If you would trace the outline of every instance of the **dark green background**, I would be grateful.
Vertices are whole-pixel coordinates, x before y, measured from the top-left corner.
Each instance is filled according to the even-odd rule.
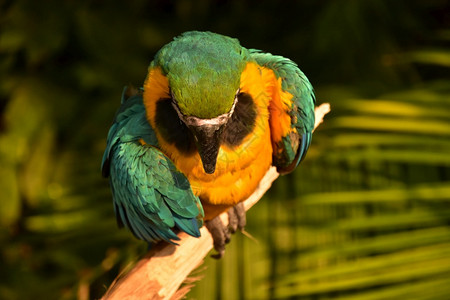
[[[197,273],[205,276],[187,297],[199,299],[449,299],[450,288],[450,8],[447,0],[406,1],[371,0],[273,1],[138,1],[4,1],[0,2],[0,299],[98,299],[121,269],[145,253],[146,245],[116,227],[108,182],[100,177],[100,164],[108,129],[119,103],[123,87],[130,83],[140,87],[146,75],[146,69],[157,50],[175,36],[187,30],[209,30],[238,38],[243,46],[286,56],[297,62],[316,88],[318,103],[330,102],[333,110],[316,133],[305,161],[293,174],[279,179],[263,200],[249,212],[247,230],[258,242],[237,233],[228,247],[226,257],[218,262],[209,259]]]

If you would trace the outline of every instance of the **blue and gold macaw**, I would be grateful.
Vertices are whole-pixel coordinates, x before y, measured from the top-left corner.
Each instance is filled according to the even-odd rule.
[[[161,240],[173,242],[179,239],[176,234],[180,230],[196,237],[200,235],[199,229],[204,221],[212,233],[220,256],[229,237],[218,216],[222,212],[229,210],[231,214],[238,217],[238,227],[245,226],[245,216],[239,203],[252,194],[270,166],[274,165],[280,173],[288,173],[295,169],[305,155],[310,144],[314,122],[314,108],[315,100],[312,86],[302,71],[289,59],[242,47],[238,40],[210,32],[186,32],[162,48],[151,62],[143,89],[137,91],[125,90],[120,107],[109,133],[102,164],[103,175],[110,178],[116,216],[120,225],[125,225],[137,238],[153,243]]]

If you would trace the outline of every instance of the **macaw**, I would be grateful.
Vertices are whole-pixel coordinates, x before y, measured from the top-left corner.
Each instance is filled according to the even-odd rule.
[[[174,243],[179,239],[176,232],[183,231],[194,237],[200,236],[199,228],[205,224],[213,235],[214,246],[221,256],[229,239],[229,232],[243,227],[245,223],[242,201],[252,194],[269,168],[274,165],[281,174],[292,172],[304,157],[310,144],[314,125],[314,110],[315,98],[312,86],[307,78],[294,62],[286,58],[242,47],[237,39],[209,32],[185,32],[160,49],[149,66],[143,88],[137,90],[125,89],[122,96],[121,105],[110,128],[102,163],[102,175],[110,178],[115,213],[120,226],[126,226],[137,238],[153,243],[161,240]],[[230,218],[237,219],[231,229],[224,227],[218,215],[228,209]]]

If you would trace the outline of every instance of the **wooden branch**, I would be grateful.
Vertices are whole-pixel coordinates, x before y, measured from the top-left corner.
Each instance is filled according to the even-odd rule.
[[[182,232],[178,235],[180,239],[178,246],[165,243],[161,243],[156,246],[143,258],[126,274],[120,275],[110,287],[102,299],[107,300],[148,299],[177,299],[185,294],[176,292],[190,272],[202,263],[205,256],[209,253],[213,246],[213,239],[205,226],[200,229],[201,234],[201,238],[195,238]],[[249,198],[244,201],[244,205],[246,210],[250,209],[253,205],[257,203],[279,175],[275,167],[271,167],[261,181],[257,189]],[[316,119],[315,128],[323,121],[324,115],[330,111],[330,107],[327,103],[315,108]],[[225,212],[220,216],[224,225],[228,225],[228,217]]]

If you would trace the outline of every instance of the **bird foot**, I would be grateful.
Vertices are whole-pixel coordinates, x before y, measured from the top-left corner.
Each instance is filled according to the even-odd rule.
[[[246,224],[246,212],[243,203],[239,203],[228,210],[229,225],[225,226],[222,222],[219,215],[211,220],[205,222],[206,227],[212,235],[214,243],[214,248],[218,253],[210,256],[216,259],[220,259],[224,255],[225,251],[225,245],[229,242],[231,238],[231,234],[235,233],[238,229],[243,230]]]
[[[236,229],[243,230],[246,224],[246,211],[243,203],[241,202],[236,205],[232,207],[228,210],[229,223],[228,227],[231,233],[234,233],[238,230]]]

